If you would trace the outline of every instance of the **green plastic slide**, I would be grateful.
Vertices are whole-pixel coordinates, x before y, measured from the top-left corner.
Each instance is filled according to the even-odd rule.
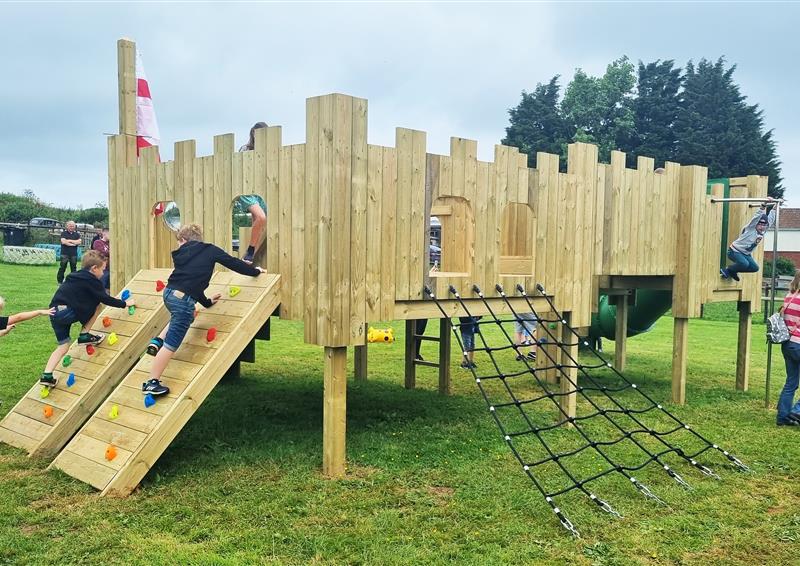
[[[649,331],[657,320],[671,308],[672,302],[672,292],[667,290],[655,290],[639,289],[636,296],[636,304],[629,307],[628,312],[627,337],[631,337]],[[599,301],[598,312],[592,316],[592,322],[589,332],[589,338],[594,339],[599,338],[614,339],[616,323],[616,306],[609,304],[609,296],[601,295]]]

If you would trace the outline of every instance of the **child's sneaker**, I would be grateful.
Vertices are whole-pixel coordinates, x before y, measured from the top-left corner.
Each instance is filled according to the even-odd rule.
[[[96,334],[86,333],[81,333],[78,338],[78,344],[89,344],[96,345],[102,342],[105,336]]]
[[[533,361],[537,360],[536,359],[536,354],[534,351],[530,351],[527,355],[528,360]]]
[[[160,337],[154,337],[150,342],[146,350],[147,354],[155,357],[163,346],[164,342]]]
[[[244,257],[242,259],[245,263],[252,264],[254,260],[254,254],[246,253]]]
[[[731,278],[736,281],[740,281],[740,279],[737,273],[733,272],[728,272],[730,277]]]
[[[40,384],[49,388],[55,387],[58,383],[58,379],[51,373],[43,373],[39,381]]]
[[[161,384],[161,382],[157,379],[151,379],[142,384],[142,390],[143,394],[150,394],[154,396],[158,396],[165,395],[169,393],[169,388]]]

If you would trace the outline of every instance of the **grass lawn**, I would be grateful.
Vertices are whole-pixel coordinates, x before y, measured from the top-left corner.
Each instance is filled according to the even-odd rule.
[[[711,480],[675,460],[669,461],[695,490],[684,490],[652,464],[636,475],[669,505],[665,508],[650,502],[620,478],[604,479],[591,487],[625,516],[615,520],[581,497],[568,495],[558,502],[583,535],[577,541],[567,534],[511,456],[468,373],[453,367],[453,397],[437,395],[435,370],[421,368],[415,392],[402,389],[403,323],[393,323],[398,338],[395,344],[370,346],[369,382],[348,384],[348,476],[342,481],[327,481],[320,475],[322,428],[322,349],[302,343],[302,325],[273,319],[272,341],[257,343],[257,364],[243,364],[242,378],[221,382],[147,476],[140,489],[127,499],[99,498],[93,489],[9,447],[0,445],[0,563],[25,564],[512,564],[796,564],[800,538],[800,430],[774,427],[775,411],[763,409],[765,354],[762,324],[753,329],[751,391],[734,391],[736,339],[735,307],[713,305],[706,312],[710,319],[691,321],[687,405],[668,407],[706,436],[733,451],[754,470],[750,475],[734,471],[720,455],[701,459],[721,475],[721,481]],[[0,394],[3,416],[36,379],[55,342],[46,318],[22,324],[0,343]],[[664,317],[651,332],[629,341],[628,376],[661,403],[669,404],[672,319]],[[0,292],[7,300],[6,314],[46,306],[55,288],[55,269],[0,265]],[[772,390],[773,402],[783,383],[783,363],[777,352]],[[422,354],[433,358],[433,344],[425,343]],[[579,415],[590,410],[586,403],[578,403]]]

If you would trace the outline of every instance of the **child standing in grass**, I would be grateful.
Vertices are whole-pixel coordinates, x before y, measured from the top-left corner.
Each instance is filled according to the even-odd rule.
[[[43,309],[34,311],[24,312],[8,316],[9,317],[0,316],[0,337],[4,336],[12,330],[16,324],[29,320],[38,316],[49,315],[55,313],[54,309]],[[2,312],[5,306],[5,301],[3,297],[0,297],[0,312]]]
[[[516,360],[522,361],[526,356],[529,361],[533,361],[537,358],[535,350],[536,344],[535,333],[538,321],[537,316],[533,313],[527,313],[521,312],[516,314],[515,329],[515,342],[518,346]],[[525,347],[531,347],[527,354],[522,353]]]
[[[101,280],[106,266],[106,261],[100,253],[94,250],[88,250],[83,256],[80,270],[69,274],[55,294],[50,304],[51,310],[50,321],[54,331],[58,345],[51,355],[40,379],[40,384],[53,388],[57,383],[57,379],[53,374],[54,369],[70,348],[70,327],[78,321],[81,325],[81,330],[77,340],[79,344],[99,344],[104,339],[103,335],[90,334],[90,330],[100,312],[98,307],[101,303],[118,308],[125,308],[135,304],[132,298],[126,301],[108,295]]]
[[[199,303],[207,308],[215,304],[222,295],[216,294],[210,298],[206,297],[205,290],[209,285],[216,262],[238,273],[255,277],[264,272],[260,267],[256,267],[230,255],[217,246],[202,241],[202,228],[196,224],[190,224],[181,228],[177,233],[178,249],[172,252],[175,269],[170,276],[163,292],[164,302],[171,315],[170,322],[160,335],[152,339],[147,349],[148,354],[155,356],[150,372],[149,380],[142,385],[142,393],[157,396],[169,394],[169,388],[161,384],[160,379],[168,363],[181,344],[194,318],[195,304]]]
[[[476,368],[477,366],[474,361],[474,336],[479,330],[478,320],[483,317],[478,316],[472,317],[459,317],[461,338],[464,351],[464,358],[460,367],[465,369]]]

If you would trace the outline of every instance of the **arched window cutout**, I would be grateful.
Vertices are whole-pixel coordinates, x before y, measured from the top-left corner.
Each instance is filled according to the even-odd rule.
[[[501,223],[501,244],[500,249],[499,272],[500,276],[533,276],[534,252],[535,222],[533,213],[529,205],[520,203],[509,203],[503,212]]]
[[[474,251],[474,217],[469,203],[464,197],[439,197],[431,206],[431,217],[435,217],[440,222],[440,233],[439,237],[440,257],[439,270],[431,269],[430,273],[431,277],[467,277],[471,274]]]
[[[260,195],[240,195],[233,200],[232,207],[232,253],[240,258],[244,258],[250,245],[254,246],[255,250],[253,262],[257,265],[267,267],[264,261],[266,248],[265,242],[266,236],[266,203]]]
[[[156,203],[152,208],[152,231],[150,240],[151,250],[151,266],[157,268],[167,268],[172,266],[171,252],[177,248],[176,233],[182,225],[180,210],[176,203],[172,201],[162,201]]]

